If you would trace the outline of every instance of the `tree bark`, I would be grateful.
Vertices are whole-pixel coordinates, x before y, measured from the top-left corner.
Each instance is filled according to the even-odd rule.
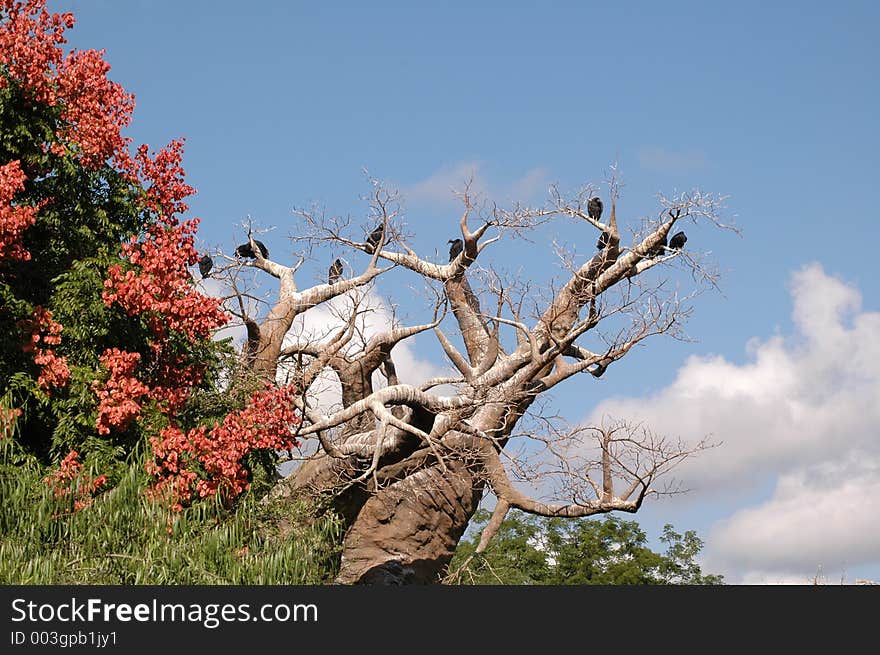
[[[377,584],[390,585],[438,583],[445,571],[460,539],[481,498],[484,484],[460,461],[447,462],[445,471],[437,464],[421,470],[375,493],[366,501],[345,537],[341,567],[336,582],[346,584]]]

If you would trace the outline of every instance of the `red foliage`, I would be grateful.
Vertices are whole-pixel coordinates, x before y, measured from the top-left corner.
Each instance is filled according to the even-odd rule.
[[[182,141],[174,141],[151,158],[145,146],[139,149],[137,157],[137,173],[146,189],[145,202],[148,209],[157,215],[156,222],[148,226],[142,241],[135,238],[123,246],[123,256],[132,266],[125,271],[122,265],[110,266],[102,297],[108,306],[117,303],[130,315],[142,317],[153,336],[150,342],[150,379],[140,383],[134,376],[135,361],[128,361],[125,373],[119,372],[118,384],[111,369],[111,377],[105,385],[97,387],[101,402],[98,423],[100,432],[106,434],[111,426],[123,427],[140,413],[140,403],[144,397],[157,401],[162,410],[170,414],[181,407],[191,388],[202,381],[205,368],[202,363],[192,363],[168,345],[172,334],[183,335],[192,344],[209,338],[214,330],[227,322],[228,318],[220,308],[221,299],[204,296],[195,289],[187,267],[197,263],[198,256],[193,239],[200,220],[179,221],[174,213],[188,209],[183,199],[194,192],[183,182],[184,172],[180,165]]]
[[[62,125],[55,135],[59,143],[47,144],[55,153],[70,148],[85,166],[97,167],[112,158],[124,171],[131,167],[127,146],[130,140],[121,136],[121,130],[129,124],[134,106],[133,96],[124,92],[121,86],[106,79],[110,66],[103,59],[104,51],[87,50],[70,52],[65,56],[60,46],[66,42],[63,32],[75,23],[72,13],[50,14],[45,8],[46,0],[0,0],[0,10],[5,16],[0,26],[0,62],[35,102],[61,108]],[[9,83],[7,78],[0,76],[0,88]]]
[[[18,417],[21,415],[22,411],[20,408],[7,408],[1,405],[0,406],[0,440],[1,440],[11,437]]]
[[[125,169],[131,165],[126,146],[131,140],[121,136],[121,130],[129,124],[134,106],[134,96],[125,93],[121,86],[108,80],[106,75],[110,67],[103,58],[104,51],[87,50],[69,53],[65,59],[58,76],[59,95],[64,99],[62,118],[67,125],[58,136],[75,147],[77,155],[86,166],[98,166],[109,159],[114,159],[119,167]]]
[[[29,341],[22,346],[23,352],[34,352],[34,362],[42,369],[38,378],[38,384],[42,389],[47,390],[53,387],[64,387],[70,379],[70,373],[65,357],[57,355],[54,349],[46,346],[56,346],[60,344],[61,340],[60,334],[64,328],[60,324],[52,319],[51,311],[38,305],[34,311],[32,319],[19,324],[31,333]]]
[[[96,492],[107,483],[107,476],[101,475],[93,479],[89,476],[84,474],[84,467],[78,460],[79,456],[76,451],[71,451],[61,463],[59,469],[45,478],[44,482],[52,488],[55,499],[71,497],[73,502],[73,512],[79,511],[91,503]]]
[[[267,386],[266,390],[254,393],[247,407],[240,411],[231,413],[212,428],[201,427],[185,433],[173,424],[151,439],[155,460],[148,468],[158,478],[156,492],[166,493],[177,509],[194,498],[213,496],[220,493],[226,502],[233,499],[249,487],[248,472],[242,460],[255,449],[290,449],[298,444],[292,430],[301,422],[291,404],[296,390],[291,385],[279,388]],[[194,468],[201,469],[202,475],[197,473]]]
[[[142,399],[149,394],[150,388],[134,377],[134,371],[140,359],[140,354],[127,352],[114,348],[105,351],[99,360],[110,373],[108,380],[102,384],[97,382],[93,385],[99,399],[97,426],[99,434],[109,434],[112,427],[123,430],[140,414]]]
[[[121,136],[121,130],[131,122],[134,98],[106,77],[110,67],[99,50],[63,53],[64,31],[74,25],[73,15],[48,13],[45,0],[0,0],[0,88],[14,83],[29,101],[58,108],[61,120],[54,136],[42,145],[49,152],[74,155],[84,167],[98,167],[108,162],[143,190],[144,230],[122,248],[123,263],[110,267],[102,296],[107,307],[117,303],[125,312],[144,321],[150,333],[149,352],[127,352],[118,348],[107,349],[99,359],[109,377],[92,385],[99,399],[97,428],[100,435],[124,429],[141,415],[145,403],[152,402],[170,418],[181,406],[192,388],[203,380],[205,365],[192,359],[182,342],[195,345],[210,338],[214,330],[229,321],[218,300],[197,292],[187,269],[198,261],[193,238],[200,220],[181,221],[178,216],[189,210],[184,200],[195,191],[184,182],[181,140],[151,155],[147,146],[139,147],[134,158],[128,154],[129,140]],[[291,448],[296,443],[291,430],[299,421],[292,407],[292,388],[256,392],[245,410],[231,414],[212,428],[198,428],[185,433],[173,424],[151,439],[156,459],[150,470],[157,475],[156,491],[168,494],[177,504],[220,493],[229,500],[248,487],[248,474],[241,460],[255,449]],[[25,178],[16,161],[0,168],[0,258],[28,259],[29,254],[21,245],[21,233],[36,221],[37,207],[13,206],[12,197],[23,188]],[[66,383],[70,375],[64,359],[47,346],[58,345],[61,326],[39,307],[31,324],[31,342],[25,347],[33,351],[41,372],[38,383],[45,389]],[[60,490],[83,473],[74,451],[48,480]],[[0,414],[0,435],[10,430],[14,414]],[[100,478],[78,488],[94,490],[105,481]],[[87,496],[76,497],[75,503],[85,504]]]
[[[0,8],[6,16],[0,30],[0,62],[6,66],[11,76],[32,92],[34,100],[54,106],[58,101],[54,83],[58,68],[63,62],[63,53],[59,46],[66,42],[63,33],[75,23],[72,13],[50,14],[44,9],[45,1],[20,2],[11,0],[1,0]],[[0,77],[0,88],[8,83]]]
[[[161,341],[167,338],[168,330],[184,334],[193,342],[208,338],[213,330],[225,324],[228,318],[220,309],[220,299],[203,296],[193,286],[187,267],[195,264],[199,257],[194,245],[194,236],[200,219],[179,222],[173,213],[188,209],[182,200],[194,191],[183,182],[183,170],[180,166],[182,141],[173,141],[150,160],[144,146],[139,149],[137,158],[140,176],[151,183],[146,192],[148,207],[158,213],[158,221],[149,226],[142,242],[135,238],[123,247],[123,256],[135,267],[124,271],[120,265],[110,267],[103,297],[108,306],[117,301],[130,315],[144,316],[154,336]]]
[[[24,183],[27,178],[22,171],[18,159],[7,164],[0,166],[0,260],[7,259],[22,261],[30,260],[30,254],[21,244],[21,237],[24,231],[36,221],[36,214],[41,205],[33,206],[20,206],[12,204],[14,195],[24,188]]]
[[[175,214],[185,213],[190,207],[182,201],[196,191],[184,182],[185,172],[181,165],[182,159],[183,140],[172,140],[170,144],[150,157],[148,145],[142,145],[138,148],[136,156],[137,171],[141,181],[147,190],[147,207],[166,221],[172,222]]]
[[[167,344],[163,342],[152,342],[153,363],[151,368],[150,397],[158,403],[160,408],[167,414],[172,414],[180,408],[186,400],[191,389],[202,382],[206,366],[199,362],[191,362],[184,356],[168,352]]]

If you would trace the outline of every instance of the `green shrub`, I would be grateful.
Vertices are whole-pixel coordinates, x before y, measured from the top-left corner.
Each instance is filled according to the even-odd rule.
[[[71,496],[56,498],[52,488],[44,480],[49,471],[7,439],[0,441],[0,584],[135,584],[139,585],[220,584],[321,584],[331,580],[337,567],[341,525],[333,515],[303,503],[263,503],[252,493],[245,493],[231,510],[210,499],[178,513],[170,512],[161,501],[150,499],[143,455],[136,451],[129,457],[121,477],[105,492],[97,494],[88,506],[72,513]],[[284,535],[276,528],[283,513]]]

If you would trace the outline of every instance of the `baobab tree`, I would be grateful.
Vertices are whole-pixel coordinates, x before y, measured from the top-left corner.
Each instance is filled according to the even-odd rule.
[[[251,484],[248,456],[311,443],[317,447],[273,492],[274,497],[327,496],[347,524],[339,582],[431,582],[439,580],[477,505],[490,490],[497,499],[495,514],[483,536],[487,541],[510,507],[548,516],[575,517],[613,511],[636,512],[649,494],[665,492],[656,480],[706,443],[687,445],[655,435],[649,428],[618,423],[568,428],[550,414],[542,399],[559,384],[596,379],[651,335],[677,335],[691,308],[664,279],[662,271],[677,265],[692,271],[695,282],[715,280],[672,228],[683,222],[704,220],[719,226],[719,199],[698,192],[661,200],[654,218],[626,220],[631,233],[623,239],[617,217],[619,189],[613,177],[604,201],[591,185],[567,198],[553,188],[544,206],[503,208],[477,201],[466,187],[461,195],[463,208],[448,256],[419,254],[411,245],[396,194],[374,182],[367,227],[311,209],[296,211],[303,257],[293,266],[250,233],[230,257],[195,252],[196,218],[183,220],[192,188],[184,181],[181,140],[153,152],[145,143],[132,152],[122,132],[132,119],[133,97],[106,76],[110,68],[98,50],[63,52],[64,32],[75,24],[73,15],[49,13],[43,0],[0,0],[0,111],[5,137],[0,143],[0,332],[4,339],[0,369],[0,438],[13,439],[24,455],[60,465],[48,478],[74,483],[84,454],[118,480],[121,458],[144,444],[153,498],[167,499],[175,510],[212,495],[229,504]],[[573,219],[589,245],[590,257],[556,248],[566,275],[542,287],[497,273],[491,257],[501,239],[527,235],[545,222]],[[409,325],[396,321],[376,333],[364,330],[370,292],[393,269],[410,275],[415,286],[427,290],[424,319]],[[433,334],[454,373],[413,384],[400,382],[394,352],[406,339]],[[230,377],[228,389],[215,384],[219,349],[211,338],[230,313],[246,327],[239,377]],[[355,254],[368,264],[349,275],[341,258],[319,285],[304,286],[299,272],[304,257],[322,246]],[[338,325],[316,336],[294,331],[297,319],[324,306],[341,310]],[[243,271],[277,279],[278,291],[265,310],[255,311]],[[229,284],[225,307],[198,291],[190,268],[199,263],[201,275]],[[317,404],[313,396],[330,371],[340,394],[339,407]],[[225,396],[208,410],[186,409],[198,389]],[[105,484],[104,474],[58,494],[89,488],[81,507]],[[540,499],[523,488],[526,482],[545,495],[554,482],[558,502]],[[517,448],[525,438],[540,447]]]
[[[680,336],[693,294],[680,295],[663,274],[672,266],[691,270],[695,293],[704,281],[714,286],[716,276],[689,250],[666,248],[669,232],[684,222],[704,221],[720,227],[721,198],[694,191],[674,198],[660,197],[656,216],[625,222],[630,229],[625,238],[618,218],[619,186],[614,177],[608,182],[606,221],[595,210],[596,187],[586,186],[568,198],[553,187],[544,206],[503,208],[475,200],[466,184],[457,225],[463,247],[449,262],[445,256],[419,254],[409,244],[397,194],[373,180],[367,228],[312,208],[295,210],[300,231],[295,238],[310,253],[323,246],[362,252],[369,258],[363,270],[301,289],[297,277],[303,257],[294,266],[264,257],[249,233],[254,259],[227,258],[214,277],[225,277],[231,289],[226,308],[248,327],[241,360],[248,374],[273,382],[282,377],[297,386],[296,406],[303,419],[296,438],[318,446],[271,493],[275,499],[328,495],[347,526],[338,583],[429,583],[441,580],[458,542],[484,495],[491,492],[498,501],[478,551],[484,549],[510,507],[543,516],[579,517],[610,512],[636,512],[648,495],[674,492],[678,488],[657,480],[683,459],[708,446],[706,442],[687,444],[655,434],[649,427],[609,420],[603,425],[567,427],[543,405],[542,397],[562,382],[587,386],[642,342],[655,335]],[[557,246],[555,254],[567,269],[564,278],[539,290],[527,281],[507,278],[483,263],[501,239],[527,234],[547,221],[574,220],[589,245],[601,234],[600,250],[585,257]],[[365,334],[361,320],[367,291],[391,269],[404,269],[427,293],[424,322],[408,325],[395,321],[379,333]],[[394,362],[394,347],[418,334],[433,334],[455,373],[414,384],[400,383]],[[337,325],[316,336],[293,328],[309,311],[336,298],[346,299]],[[249,267],[278,280],[278,288],[264,312],[255,311],[241,280]],[[330,370],[342,401],[332,408],[316,403],[313,392]],[[525,438],[539,447],[517,447]],[[543,498],[553,490],[556,502]]]

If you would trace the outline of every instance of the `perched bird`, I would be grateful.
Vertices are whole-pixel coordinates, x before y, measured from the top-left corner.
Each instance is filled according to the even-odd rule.
[[[204,254],[200,259],[198,263],[199,270],[202,278],[207,278],[212,270],[213,264],[213,260],[208,254]]]
[[[384,225],[380,224],[371,232],[366,241],[367,249],[366,249],[369,254],[373,254],[375,250],[382,238],[384,230]]]
[[[669,248],[676,250],[681,250],[684,246],[687,240],[687,238],[684,232],[681,231],[673,235],[669,242]]]
[[[328,284],[334,284],[340,280],[342,275],[343,269],[343,265],[341,260],[337,258],[332,264],[329,268],[328,275]]]
[[[463,250],[463,240],[458,238],[453,240],[449,240],[448,243],[451,244],[449,251],[449,262],[453,261]]]
[[[608,244],[609,238],[608,233],[602,232],[597,242],[597,249],[604,249]]]
[[[594,197],[589,200],[587,208],[589,217],[595,220],[599,220],[601,217],[603,209],[603,204],[599,197]]]
[[[256,258],[255,254],[250,243],[247,243],[236,246],[235,255],[239,257]],[[268,258],[269,255],[268,250],[265,245],[261,241],[254,239],[254,242],[257,246],[263,258]]]
[[[653,258],[663,254],[664,250],[667,245],[667,239],[665,235],[661,242],[655,245],[652,249],[648,251],[647,256],[649,258]]]

